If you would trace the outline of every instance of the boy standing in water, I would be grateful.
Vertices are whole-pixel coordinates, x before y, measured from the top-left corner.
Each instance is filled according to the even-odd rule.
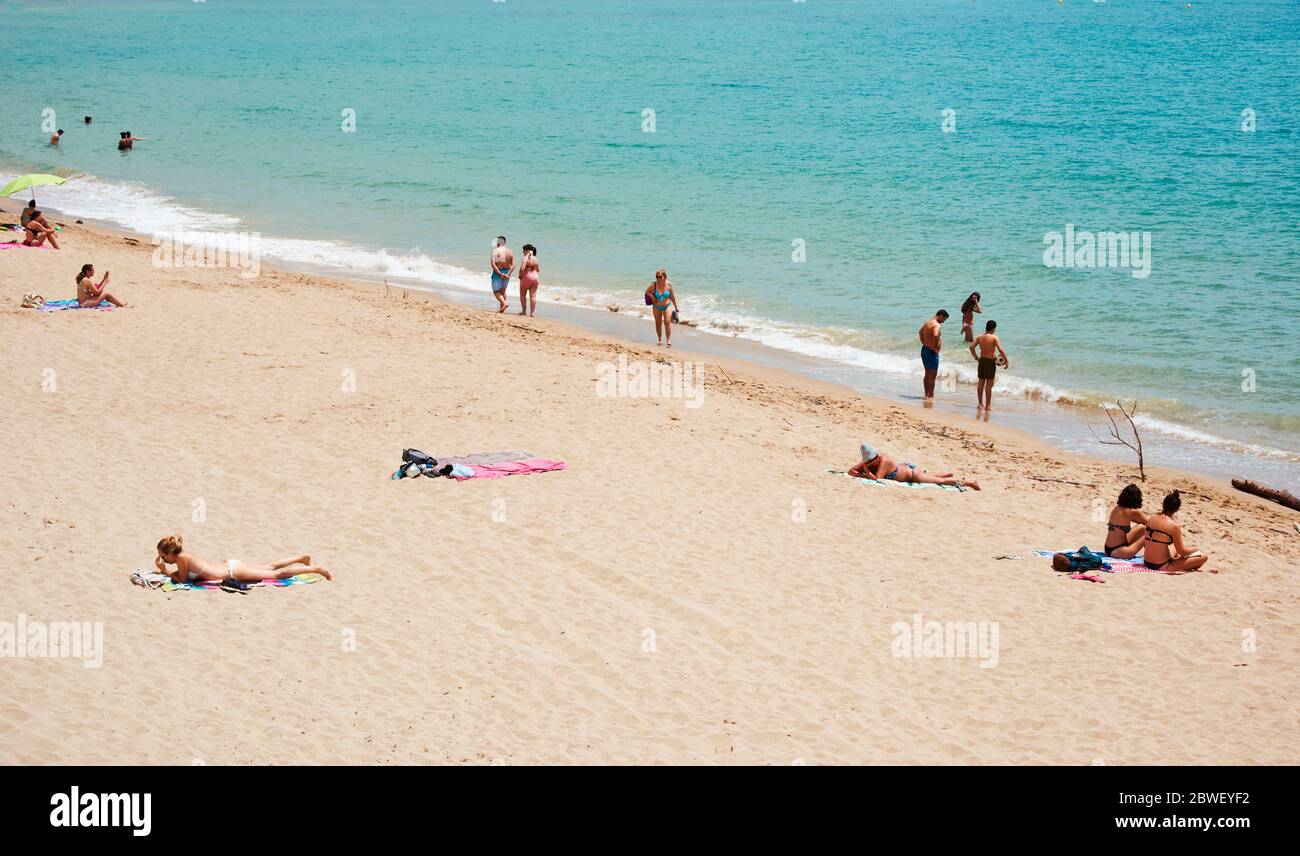
[[[505,236],[498,236],[495,241],[495,245],[490,253],[491,285],[493,296],[497,299],[499,306],[498,313],[504,313],[507,309],[506,291],[513,270],[515,261],[513,252],[507,247],[507,240]]]
[[[969,346],[970,354],[978,360],[977,411],[982,409],[987,411],[991,409],[991,396],[998,364],[1009,368],[1009,361],[995,332],[997,326],[996,321],[991,320],[986,323],[986,332],[975,339]],[[976,354],[976,347],[980,348],[980,354]]]

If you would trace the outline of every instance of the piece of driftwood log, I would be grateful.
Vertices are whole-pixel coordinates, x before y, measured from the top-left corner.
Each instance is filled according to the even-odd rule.
[[[1300,499],[1289,492],[1268,487],[1249,480],[1233,478],[1231,482],[1234,488],[1278,503],[1294,510],[1300,511]]]

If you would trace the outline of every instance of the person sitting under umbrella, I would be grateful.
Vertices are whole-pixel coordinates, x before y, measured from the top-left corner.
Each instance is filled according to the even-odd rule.
[[[56,238],[54,229],[45,218],[41,211],[33,208],[29,216],[23,225],[25,231],[23,245],[28,246],[41,246],[48,240],[52,247],[56,250],[60,248]]]

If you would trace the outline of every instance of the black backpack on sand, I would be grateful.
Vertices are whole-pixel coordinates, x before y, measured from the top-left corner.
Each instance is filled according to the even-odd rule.
[[[407,448],[403,452],[403,463],[425,465],[433,467],[437,467],[437,460],[419,450]]]

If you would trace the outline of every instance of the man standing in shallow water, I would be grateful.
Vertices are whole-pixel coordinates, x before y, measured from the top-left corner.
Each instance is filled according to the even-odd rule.
[[[974,340],[969,346],[970,354],[978,361],[977,410],[991,411],[991,396],[998,366],[1009,368],[1009,360],[995,331],[997,327],[996,321],[989,320],[986,325],[986,332]],[[978,346],[979,354],[975,353]]]
[[[493,294],[499,304],[498,313],[504,313],[507,308],[506,292],[510,277],[514,269],[515,260],[513,252],[507,247],[507,240],[505,236],[498,236],[490,255],[491,277],[491,286]]]
[[[924,389],[924,398],[928,400],[933,399],[935,380],[939,366],[939,353],[941,349],[941,325],[949,318],[949,313],[945,309],[940,309],[933,318],[926,321],[919,330],[919,336],[921,344],[921,359],[924,371],[923,385]]]

